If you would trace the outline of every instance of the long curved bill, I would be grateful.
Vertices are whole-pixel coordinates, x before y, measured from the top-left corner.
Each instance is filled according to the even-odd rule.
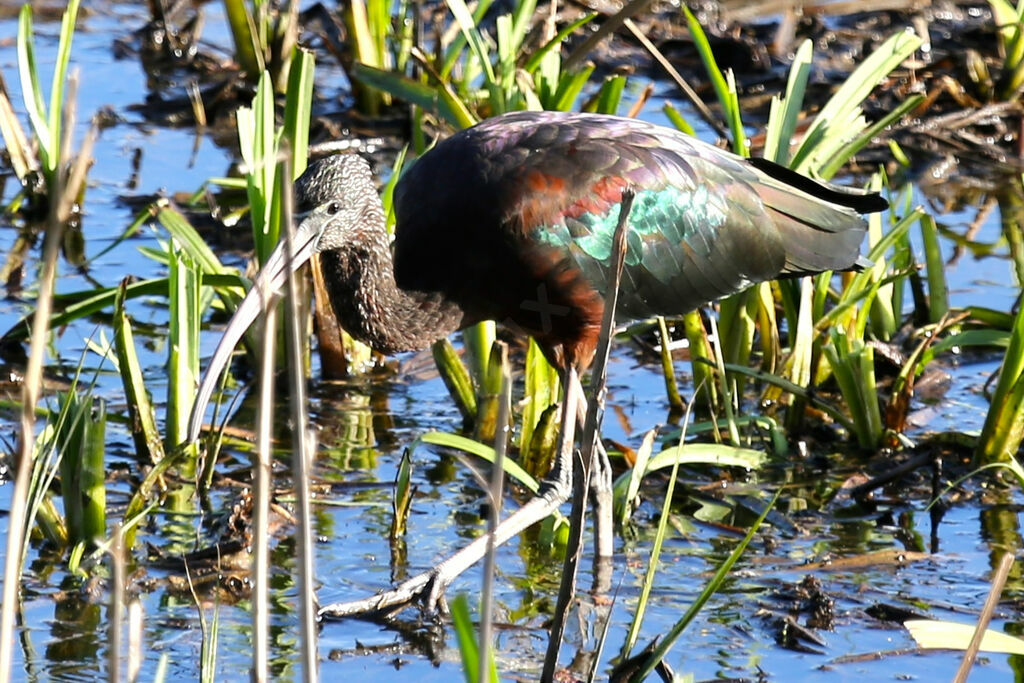
[[[321,231],[321,221],[303,220],[292,237],[294,258],[289,262],[287,244],[284,237],[270,256],[226,327],[204,375],[189,419],[187,443],[195,442],[200,434],[205,412],[220,377],[228,363],[234,348],[261,312],[276,302],[288,276],[299,268],[311,258]]]

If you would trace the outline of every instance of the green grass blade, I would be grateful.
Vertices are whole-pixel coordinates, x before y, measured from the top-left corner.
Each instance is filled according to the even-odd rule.
[[[471,424],[477,417],[477,402],[472,379],[468,371],[449,340],[445,338],[435,342],[432,348],[434,360],[443,381],[465,421]]]
[[[646,474],[672,466],[676,463],[682,466],[703,465],[718,467],[735,467],[753,471],[759,469],[768,463],[768,455],[763,451],[754,449],[716,444],[691,443],[667,448],[649,458],[646,468]],[[623,485],[628,481],[628,473],[619,477],[615,482],[616,487]]]
[[[933,344],[924,351],[921,358],[921,365],[925,366],[936,357],[949,350],[965,347],[998,348],[1007,349],[1010,343],[1011,333],[1005,330],[985,329],[969,330],[948,336]]]
[[[226,275],[237,275],[237,269],[224,266],[205,240],[198,233],[185,216],[173,206],[163,205],[158,209],[156,216],[158,223],[167,230],[170,235],[198,266],[204,273]],[[244,295],[244,291],[239,291],[239,295]]]
[[[981,442],[982,457],[978,459],[978,464],[986,464],[996,459],[1002,464],[1014,462],[1024,436],[1024,377],[1018,376],[1017,381],[1013,383],[1009,390],[1000,395],[1002,401],[994,412],[996,417],[992,422],[991,439],[985,440],[983,435]]]
[[[277,131],[274,108],[274,93],[268,72],[262,72],[251,108],[241,107],[237,113],[240,150],[246,165],[246,178],[254,242],[259,263],[264,263],[278,243],[280,227],[280,204],[277,191],[276,176],[278,165]]]
[[[292,156],[291,164],[293,179],[299,177],[306,168],[308,159],[309,123],[312,111],[315,58],[311,51],[296,47],[293,52],[285,103],[283,136],[288,142]]]
[[[492,337],[488,361],[481,380],[478,384],[477,418],[474,427],[474,435],[477,440],[488,443],[493,443],[499,426],[498,422],[503,402],[503,378],[500,352],[504,345],[494,342]]]
[[[479,647],[474,632],[473,624],[468,605],[468,600],[464,594],[459,594],[452,601],[450,606],[452,622],[459,651],[466,683],[479,683]],[[497,683],[499,679],[495,660],[492,652],[487,665],[489,683]]]
[[[513,88],[515,81],[515,61],[519,47],[515,43],[513,20],[512,15],[500,15],[496,21],[496,27],[498,54],[498,66],[497,77],[500,81],[504,100],[507,104],[513,96]]]
[[[1018,9],[1005,0],[988,0],[1000,45],[1003,61],[1002,66],[1004,70],[1015,68],[1021,61],[1024,56],[1024,43],[1021,39],[1021,16]]]
[[[817,168],[862,127],[853,128],[852,124],[860,118],[860,105],[878,83],[917,49],[922,41],[913,31],[902,31],[892,36],[862,62],[824,106],[807,131],[799,148],[792,158],[791,167],[802,172]]]
[[[27,181],[30,172],[38,169],[39,165],[34,150],[30,147],[27,136],[9,98],[4,80],[0,77],[0,134],[6,147],[11,167],[17,178],[23,182]],[[17,211],[13,202],[8,210]]]
[[[18,50],[18,65],[24,102],[30,123],[39,145],[39,152],[42,163],[47,172],[52,172],[55,164],[59,142],[55,145],[53,136],[49,126],[46,107],[43,100],[41,86],[38,79],[38,73],[34,49],[34,34],[32,24],[32,6],[26,2],[22,7],[19,13]]]
[[[49,132],[51,136],[51,149],[54,153],[50,170],[55,171],[57,167],[61,142],[61,121],[64,114],[63,108],[64,92],[74,33],[80,0],[71,0],[68,4],[67,8],[62,17],[61,28],[57,54],[54,69],[49,105]]]
[[[91,409],[92,397],[87,393],[84,397],[79,397],[74,386],[61,397],[59,420],[56,427],[55,438],[55,447],[59,455],[59,466],[64,515],[69,541],[73,546],[84,542],[83,503],[81,484],[82,462],[84,456],[88,413]]]
[[[568,111],[572,109],[579,95],[587,83],[595,68],[591,63],[572,73],[563,73],[559,81],[559,85],[552,102],[550,108],[557,111]]]
[[[418,5],[411,0],[398,0],[398,9],[396,13],[397,24],[398,28],[392,38],[395,45],[395,62],[394,71],[398,73],[406,73],[414,44],[416,22],[413,12]]]
[[[58,548],[65,548],[70,540],[66,521],[54,503],[50,491],[59,469],[60,454],[56,449],[57,434],[62,425],[67,419],[67,412],[62,404],[60,412],[48,411],[45,416],[46,422],[33,444],[31,456],[31,475],[29,480],[26,501],[27,512],[25,522],[26,532],[35,526],[42,532],[43,536]],[[29,537],[26,533],[25,542],[19,551],[23,562],[29,547]],[[72,391],[77,385],[77,377],[72,382]]]
[[[409,446],[411,452],[420,444],[429,444],[459,450],[476,456],[493,464],[495,460],[494,448],[463,436],[448,433],[436,432],[429,432],[422,435]],[[503,462],[503,468],[506,474],[516,480],[535,494],[539,489],[539,483],[516,463],[506,458]]]
[[[693,383],[696,387],[692,401],[705,400],[712,412],[716,411],[718,400],[717,386],[713,371],[714,364],[713,355],[707,333],[699,311],[691,311],[683,316],[684,331],[689,345]]]
[[[811,69],[813,54],[813,44],[811,40],[805,40],[797,50],[790,68],[785,95],[781,100],[774,100],[766,131],[766,138],[764,156],[783,165],[788,165],[790,154],[790,147],[794,137],[803,105],[803,99]]]
[[[246,0],[224,0],[225,13],[227,17],[235,48],[235,57],[239,64],[249,77],[250,81],[264,70],[264,63],[263,54],[255,27],[255,22],[250,11]]]
[[[172,240],[169,251],[171,258],[168,281],[169,315],[169,335],[168,389],[166,423],[167,442],[173,446],[183,443],[187,436],[188,422],[198,382],[199,367],[200,289],[200,273],[193,260]],[[197,452],[195,443],[185,448],[190,449],[193,458]]]
[[[880,402],[875,381],[873,347],[865,344],[861,339],[849,337],[844,329],[840,326],[830,329],[830,343],[822,347],[853,420],[854,432],[861,447],[865,449],[876,448],[884,434],[880,411]]]
[[[696,48],[705,68],[730,128],[733,138],[733,150],[738,154],[746,157],[749,153],[741,119],[741,115],[736,97],[735,84],[728,81],[719,68],[715,59],[709,42],[699,22],[689,9],[684,6],[683,11]]]
[[[519,447],[521,454],[526,452],[531,444],[533,433],[545,411],[558,400],[560,383],[557,370],[550,365],[532,336],[528,341],[524,372],[524,405],[521,415],[521,426]]]
[[[547,51],[540,61],[536,70],[532,72],[536,94],[544,109],[544,103],[553,103],[562,77],[562,60],[560,50]]]
[[[815,326],[818,331],[827,329],[843,316],[847,315],[855,303],[868,295],[872,288],[883,284],[889,279],[874,283],[871,268],[856,274],[849,285],[844,289],[837,304],[827,312],[819,316]],[[924,211],[919,207],[914,209],[901,219],[880,239],[871,248],[867,256],[869,260],[875,261],[881,259],[888,250],[901,240],[908,229],[924,215]],[[895,279],[903,276],[896,274]]]
[[[695,136],[696,133],[692,126],[688,123],[676,107],[667,101],[663,106],[663,112],[672,124],[679,130],[689,135]]]
[[[800,281],[800,301],[796,327],[786,374],[787,379],[796,385],[806,387],[811,385],[814,350],[814,331],[812,317],[812,292],[813,286],[811,278],[803,277]],[[806,404],[802,397],[794,395],[792,404],[786,415],[786,427],[791,431],[797,431],[802,424]]]
[[[975,465],[985,465],[997,462],[1008,462],[1019,448],[1022,425],[1024,421],[1024,377],[1024,308],[1017,314],[992,398],[991,405],[984,424],[975,458]]]
[[[855,431],[853,423],[840,409],[821,398],[817,392],[810,390],[806,387],[794,383],[780,376],[744,366],[726,364],[727,369],[736,373],[743,373],[757,380],[777,387],[788,393],[801,397],[827,414],[830,418],[851,432]]]
[[[471,326],[462,331],[463,345],[465,349],[472,377],[478,387],[482,386],[488,374],[490,355],[496,336],[496,328],[494,322],[488,321]]]
[[[533,20],[537,4],[537,0],[523,0],[516,4],[512,17],[512,28],[510,37],[511,41],[510,47],[516,55],[524,51],[524,42]]]
[[[637,450],[634,464],[631,468],[617,479],[613,488],[613,495],[614,507],[619,524],[623,526],[627,524],[634,511],[634,504],[639,494],[643,478],[646,474],[657,431],[653,429],[645,434],[640,446]],[[682,439],[684,435],[683,430],[679,430],[678,440]],[[628,648],[624,648],[624,653],[632,648],[632,644]]]
[[[550,471],[556,454],[560,429],[560,405],[556,402],[549,406],[540,416],[530,436],[530,440],[520,452],[520,459],[525,469],[532,475],[538,478],[542,478]]]
[[[445,57],[439,74],[447,84],[452,70],[461,57],[465,57],[465,47],[467,43],[466,35],[460,30],[459,34],[445,50]],[[471,23],[475,26],[481,21],[494,0],[480,0],[476,5],[471,17]],[[464,80],[469,78],[468,68],[463,75]]]
[[[129,281],[126,278],[116,290],[114,306],[114,341],[119,370],[124,388],[130,427],[137,454],[143,462],[156,463],[164,457],[162,442],[137,355],[130,322],[124,309],[125,297]]]
[[[406,102],[416,105],[440,116],[456,128],[465,128],[473,125],[479,121],[465,104],[443,84],[433,87],[421,83],[404,76],[357,63],[353,68],[353,77],[364,83],[381,89],[392,94]]]
[[[730,128],[733,134],[733,151],[737,154],[746,157],[750,155],[750,148],[742,122],[742,115],[734,72],[730,69],[726,72],[727,92],[728,101],[725,110],[729,118]]]
[[[105,457],[106,453],[106,403],[102,400],[97,400],[94,408],[90,407],[85,424],[85,436],[81,461],[80,490],[82,501],[82,540],[91,544],[106,536],[106,499],[105,495],[106,469]]]
[[[840,147],[835,153],[822,164],[819,174],[823,179],[831,179],[851,158],[894,123],[901,119],[904,115],[918,106],[925,98],[920,95],[915,95],[898,104],[893,110],[865,129],[848,142]]]
[[[602,85],[597,97],[592,108],[586,110],[598,113],[615,115],[618,111],[627,80],[625,75],[615,75],[606,79]]]
[[[721,302],[719,315],[717,323],[722,335],[716,337],[719,341],[713,348],[720,348],[724,361],[733,364],[748,365],[753,351],[753,344],[757,326],[757,317],[760,304],[757,289],[751,288],[728,297]],[[734,387],[732,393],[737,396],[742,396],[745,384],[741,378],[730,375],[719,378],[730,387]],[[728,393],[724,385],[719,389],[725,397]],[[709,318],[710,325],[715,325],[717,321]],[[732,409],[726,406],[727,412]]]
[[[663,377],[665,382],[667,399],[670,407],[670,411],[676,413],[676,416],[683,411],[685,405],[678,388],[670,346],[671,340],[664,317],[657,316],[660,344],[660,357]]]
[[[628,658],[636,644],[646,611],[658,566],[661,551],[668,527],[668,520],[678,474],[679,458],[675,457],[673,461],[667,487],[665,492],[658,524],[643,580],[640,594],[631,624],[621,652],[621,659]],[[685,438],[685,429],[679,439]],[[680,448],[676,455],[683,455]]]
[[[393,515],[390,533],[391,542],[395,543],[400,537],[405,535],[413,496],[415,489],[411,482],[412,469],[411,458],[411,451],[407,448],[403,453],[397,470],[392,505]]]
[[[557,32],[553,38],[535,51],[531,53],[523,67],[526,72],[532,73],[540,66],[542,62],[552,51],[561,46],[564,40],[578,29],[588,23],[595,19],[599,15],[596,13],[591,13],[583,16],[567,25]]]
[[[488,85],[496,84],[495,76],[490,59],[490,53],[476,25],[478,21],[471,13],[464,0],[445,0],[458,26],[483,70]]]
[[[391,20],[389,12],[392,3],[387,0],[367,0],[367,13],[371,35],[373,48],[376,60],[375,64],[383,68],[392,68],[391,56],[388,50],[388,41],[391,37]]]
[[[391,174],[384,188],[381,193],[382,206],[387,217],[387,228],[389,233],[393,231],[396,219],[393,203],[393,199],[394,191],[403,171],[406,158],[408,151],[408,146],[404,146],[397,154],[393,165]]]
[[[629,680],[637,682],[646,680],[657,664],[664,658],[680,636],[712,596],[724,583],[733,566],[740,558],[769,512],[773,509],[782,491],[780,488],[741,541],[707,584],[700,595],[679,620],[662,638],[644,664]]]
[[[903,281],[899,280],[898,285],[893,283],[880,284],[870,306],[870,316],[872,335],[886,342],[895,335],[900,323],[900,309],[895,306],[899,301],[896,296],[896,289],[903,290]],[[868,217],[868,241],[872,246],[882,238],[882,214],[875,213]],[[886,278],[890,260],[886,254],[874,260],[874,265],[871,269],[872,279],[878,284]],[[904,270],[908,267],[899,256],[902,245],[898,241],[893,246],[894,253],[893,266],[895,270]],[[877,191],[882,189],[882,178],[880,174],[874,174],[871,180],[870,188]],[[896,266],[897,261],[901,264]]]
[[[118,287],[105,289],[91,290],[55,297],[55,308],[61,310],[50,317],[51,328],[59,328],[69,323],[98,313],[114,305]],[[157,278],[129,284],[126,289],[125,298],[130,299],[145,297],[166,296],[168,289],[168,278]],[[243,279],[236,275],[206,275],[201,279],[204,285],[217,288],[242,287]],[[28,325],[30,317],[20,321],[3,335],[2,340],[21,341],[27,338],[29,332]]]
[[[353,0],[346,4],[343,15],[345,24],[349,34],[355,62],[369,66],[383,69],[387,67],[381,62],[370,24],[370,18],[365,0]],[[364,114],[370,116],[379,115],[383,101],[380,93],[377,89],[362,87],[357,82],[354,87],[359,109]]]
[[[926,213],[920,220],[922,242],[925,255],[929,300],[929,322],[936,323],[949,313],[948,289],[945,274],[945,265],[938,237],[938,231],[934,218]]]

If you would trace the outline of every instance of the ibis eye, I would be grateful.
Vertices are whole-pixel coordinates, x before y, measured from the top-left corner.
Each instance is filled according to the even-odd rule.
[[[331,202],[326,206],[326,211],[328,215],[334,215],[338,213],[342,210],[341,204],[338,202]]]

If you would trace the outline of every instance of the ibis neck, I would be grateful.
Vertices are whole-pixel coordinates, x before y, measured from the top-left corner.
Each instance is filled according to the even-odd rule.
[[[463,316],[458,306],[435,293],[404,290],[397,285],[394,274],[392,255],[386,234],[382,231],[372,237],[319,253],[320,264],[334,311],[342,327],[356,339],[385,354],[423,349],[460,328]]]

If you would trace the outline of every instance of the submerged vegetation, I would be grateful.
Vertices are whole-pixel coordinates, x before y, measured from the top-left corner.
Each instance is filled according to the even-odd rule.
[[[256,263],[262,263],[292,228],[292,184],[310,160],[339,142],[332,104],[314,94],[314,58],[347,75],[345,127],[398,125],[402,135],[380,168],[385,212],[398,177],[434,140],[498,114],[523,109],[574,110],[633,116],[652,111],[652,87],[640,88],[644,64],[685,86],[673,62],[688,63],[687,82],[708,82],[685,107],[664,102],[661,115],[686,133],[709,125],[737,155],[765,157],[810,177],[843,181],[882,192],[891,208],[871,216],[861,269],[761,284],[678,319],[641,321],[615,331],[615,343],[639,349],[638,362],[663,378],[662,417],[624,429],[627,444],[598,433],[607,387],[596,379],[582,449],[605,448],[613,455],[616,548],[643,555],[635,592],[615,606],[628,614],[621,642],[606,642],[612,620],[607,611],[594,617],[595,641],[577,674],[635,681],[688,663],[672,650],[718,590],[741,581],[733,571],[765,526],[797,528],[796,512],[825,509],[847,495],[851,517],[875,511],[874,493],[904,483],[914,504],[942,510],[975,484],[1017,497],[1024,478],[1018,458],[1024,431],[1024,310],[955,306],[943,248],[979,249],[940,221],[937,204],[918,207],[911,174],[947,155],[964,164],[985,161],[1015,168],[991,194],[1017,283],[1024,279],[1024,188],[1018,172],[1020,143],[1001,118],[1017,116],[1024,73],[1023,6],[989,0],[990,54],[973,45],[951,68],[930,57],[943,46],[887,17],[879,22],[839,84],[822,84],[820,26],[803,26],[799,41],[778,21],[770,77],[761,82],[741,71],[732,47],[766,44],[756,30],[704,33],[720,21],[635,0],[610,15],[536,3],[351,1],[335,15],[321,6],[224,1],[235,78],[212,75],[198,17],[160,8],[137,36],[139,57],[197,131],[228,130],[237,167],[196,187],[166,186],[187,194],[152,198],[103,250],[88,243],[80,224],[89,213],[88,180],[100,116],[76,151],[75,1],[64,12],[48,98],[43,87],[30,5],[19,13],[17,47],[21,102],[0,86],[0,122],[9,170],[20,190],[4,195],[6,221],[19,230],[2,273],[29,303],[3,334],[3,350],[25,348],[18,397],[4,403],[22,416],[15,443],[4,440],[12,475],[0,626],[0,682],[38,662],[30,647],[14,657],[14,629],[25,628],[26,575],[61,567],[69,595],[106,582],[109,674],[138,675],[143,631],[141,573],[164,570],[166,596],[196,606],[202,631],[200,675],[216,679],[225,605],[245,601],[254,676],[311,675],[319,666],[316,588],[339,596],[314,569],[314,538],[338,533],[314,504],[363,505],[386,518],[382,533],[392,558],[390,581],[401,589],[438,558],[407,558],[417,508],[431,504],[416,489],[451,476],[452,453],[466,465],[458,484],[483,501],[489,521],[536,493],[554,458],[563,388],[536,342],[485,322],[433,347],[434,366],[450,396],[449,420],[425,419],[382,472],[395,478],[383,501],[337,491],[320,458],[375,476],[377,430],[392,430],[379,403],[404,371],[346,337],[332,317],[319,276],[289,280],[286,307],[265,301],[263,327],[247,335],[235,376],[222,379],[217,411],[197,444],[187,439],[205,348],[203,329],[234,311],[253,280],[217,256],[217,233],[247,222]],[[502,607],[510,625],[564,620],[569,594],[547,575],[573,556],[581,521],[558,511],[522,535],[529,575],[515,577],[516,590],[544,597]],[[467,681],[539,674],[544,656],[497,645],[492,587],[477,602],[453,595],[451,620]],[[982,429],[913,424],[921,387],[966,353],[993,365]],[[666,541],[701,524],[716,524],[736,538],[706,554],[716,571],[692,573],[694,600],[650,625]],[[69,268],[83,268],[145,231],[156,236],[138,250],[151,264],[147,276],[89,280],[87,289],[55,285],[61,252]],[[340,380],[347,407],[335,416],[320,394],[313,419],[322,429],[319,450],[307,428],[306,382],[311,367]],[[359,576],[343,591],[349,602],[321,605],[321,618],[359,612],[411,634],[399,611],[351,607],[380,588]],[[281,646],[273,612],[286,583],[296,645]],[[617,603],[606,568],[594,564],[591,609]],[[807,483],[787,481],[796,458],[845,474]],[[1010,552],[1024,545],[1015,523],[991,523],[988,533]],[[290,411],[274,408],[275,369],[288,366]],[[259,377],[258,408],[233,409],[246,377]],[[65,331],[92,326],[83,349],[74,357]],[[496,580],[494,543],[488,545],[484,583]],[[169,664],[166,650],[148,668],[161,680]],[[544,671],[549,673],[564,642],[555,634]],[[685,57],[663,53],[685,35]],[[439,586],[420,583],[405,602]],[[630,422],[620,404],[607,406],[622,423]],[[870,469],[875,476],[847,476],[850,466]],[[428,448],[441,462],[423,473]],[[988,139],[968,156],[963,144]],[[54,383],[52,369],[72,379]],[[941,647],[968,648],[955,638]]]

